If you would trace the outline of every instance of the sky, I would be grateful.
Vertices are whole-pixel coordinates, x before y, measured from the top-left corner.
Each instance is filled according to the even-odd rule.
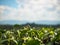
[[[60,21],[60,0],[0,0],[0,21],[9,20],[13,20],[26,21],[32,22],[37,21],[47,20],[52,21]]]

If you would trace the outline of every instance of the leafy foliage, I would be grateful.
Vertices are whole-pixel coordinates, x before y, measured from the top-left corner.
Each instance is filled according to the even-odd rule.
[[[39,29],[28,27],[24,27],[23,29],[15,30],[17,29],[13,30],[14,29],[10,30],[0,30],[0,45],[60,45],[60,28],[57,28],[55,29],[51,27],[49,28],[43,27]],[[16,26],[15,25],[15,27],[16,27]],[[18,28],[18,27],[17,26],[17,28]]]

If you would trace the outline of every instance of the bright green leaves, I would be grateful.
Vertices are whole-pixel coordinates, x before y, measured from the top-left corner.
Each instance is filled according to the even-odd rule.
[[[40,42],[38,40],[30,39],[32,40],[28,40],[26,44],[27,45],[40,45]]]
[[[43,28],[45,27],[38,29],[40,30],[38,30],[34,28],[35,29],[28,27],[24,27],[23,29],[17,30],[3,30],[5,31],[1,30],[0,33],[0,44],[3,45],[53,45],[53,43],[55,43],[57,44],[55,45],[60,44],[60,28],[55,29],[51,27],[49,28]]]

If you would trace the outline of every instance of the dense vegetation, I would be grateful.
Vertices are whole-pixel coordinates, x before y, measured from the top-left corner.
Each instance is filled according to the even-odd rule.
[[[44,26],[41,26],[33,27],[29,25],[27,26],[22,26],[22,27],[18,25],[13,25],[15,26],[9,26],[13,28],[6,28],[2,29],[4,28],[0,26],[0,45],[60,45],[60,27],[46,26],[48,27]],[[18,29],[18,27],[19,27],[19,28]],[[21,27],[21,28],[20,29],[20,27]]]

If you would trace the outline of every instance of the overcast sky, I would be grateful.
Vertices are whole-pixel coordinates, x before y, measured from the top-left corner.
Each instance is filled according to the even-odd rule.
[[[60,1],[58,0],[0,0],[0,21],[7,20],[15,20],[24,21],[24,20],[33,22],[36,21],[45,20],[54,21],[58,20],[59,22],[60,18]]]

